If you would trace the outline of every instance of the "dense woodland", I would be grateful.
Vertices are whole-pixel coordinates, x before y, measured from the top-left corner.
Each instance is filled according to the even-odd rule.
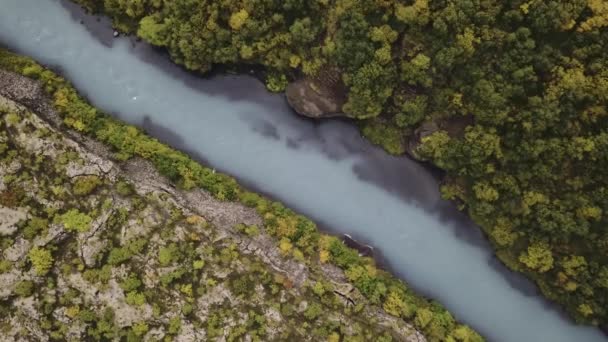
[[[500,258],[512,268],[532,277],[548,297],[561,303],[578,322],[608,325],[608,177],[605,171],[608,165],[608,2],[601,0],[401,0],[225,0],[217,1],[195,0],[76,0],[90,10],[108,14],[120,30],[136,34],[151,43],[166,48],[175,62],[204,73],[217,64],[256,64],[266,68],[268,89],[280,92],[290,80],[321,75],[326,70],[338,70],[348,93],[344,114],[361,120],[364,134],[393,153],[404,153],[409,136],[423,123],[435,122],[441,128],[424,137],[414,153],[448,172],[442,191],[446,198],[459,200],[492,241]],[[468,118],[469,126],[458,133],[448,127],[453,118]]]

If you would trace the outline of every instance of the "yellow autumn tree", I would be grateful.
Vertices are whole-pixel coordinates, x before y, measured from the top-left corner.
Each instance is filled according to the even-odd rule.
[[[394,291],[390,291],[388,296],[383,304],[383,309],[388,313],[394,316],[399,317],[407,311],[407,305],[398,293]]]
[[[232,29],[236,31],[240,30],[247,20],[249,18],[249,14],[245,9],[241,9],[241,10],[237,12],[232,14],[229,20],[229,24]]]
[[[543,273],[548,271],[553,268],[553,261],[554,261],[550,247],[545,243],[533,243],[528,247],[526,252],[522,253],[519,258],[519,261],[526,265],[529,268],[538,271],[539,273]]]
[[[429,11],[428,0],[415,0],[412,5],[408,6],[398,3],[395,6],[395,17],[400,21],[409,24],[416,24],[422,26],[429,22]]]
[[[604,27],[608,26],[608,2],[604,0],[588,0],[587,3],[588,8],[593,12],[592,16],[580,24],[579,28],[577,30],[580,32],[585,32],[590,31]]]

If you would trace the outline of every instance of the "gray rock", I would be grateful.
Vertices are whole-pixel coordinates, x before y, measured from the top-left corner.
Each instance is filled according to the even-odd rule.
[[[309,79],[303,79],[289,84],[286,90],[286,96],[289,104],[298,114],[313,118],[344,116],[342,112],[342,107],[345,101],[343,96],[331,88]]]
[[[408,154],[415,159],[421,160],[422,158],[418,155],[417,150],[420,145],[423,138],[432,134],[439,130],[439,125],[432,121],[428,121],[430,122],[425,122],[420,125],[414,132],[414,133],[410,138],[408,143],[407,150]]]
[[[27,210],[22,208],[16,209],[12,209],[0,206],[0,235],[12,235],[17,229],[17,224],[18,222],[27,218]]]
[[[4,254],[4,259],[13,262],[19,261],[21,259],[25,256],[31,247],[31,243],[23,238],[19,238],[8,248],[4,251],[3,256]]]
[[[4,299],[9,297],[12,293],[16,284],[23,279],[23,275],[20,271],[16,269],[12,269],[11,272],[0,274],[0,299]]]
[[[421,159],[416,151],[420,145],[423,138],[432,134],[440,130],[446,131],[449,136],[453,138],[463,138],[466,128],[474,123],[473,116],[468,115],[466,116],[456,116],[436,121],[428,121],[423,123],[415,130],[408,143],[407,150],[409,155],[416,159]]]
[[[178,335],[175,337],[175,341],[182,342],[188,342],[205,341],[206,333],[204,329],[196,329],[193,324],[187,321],[182,321],[182,325]]]

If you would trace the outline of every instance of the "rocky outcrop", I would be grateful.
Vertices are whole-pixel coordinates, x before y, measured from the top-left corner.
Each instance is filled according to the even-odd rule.
[[[360,256],[373,257],[374,255],[374,249],[371,245],[364,244],[358,241],[353,238],[348,234],[343,234],[342,239],[343,243],[350,248],[354,249],[358,251]]]
[[[0,205],[0,235],[10,235],[14,233],[17,229],[16,225],[19,221],[23,220],[27,217],[27,213],[23,210],[17,210],[9,208],[4,207]]]
[[[415,159],[421,160],[421,158],[416,152],[421,143],[423,138],[432,134],[439,130],[439,126],[434,121],[428,121],[430,122],[425,122],[420,125],[414,132],[415,133],[411,135],[407,145],[407,149],[406,150],[409,155]]]
[[[298,114],[312,118],[323,118],[339,116],[346,116],[342,111],[342,107],[346,101],[346,92],[345,87],[341,80],[340,71],[332,69],[328,69],[319,72],[318,76],[313,78],[309,77],[296,81],[287,86],[286,93],[287,100],[290,105]]]
[[[463,137],[466,127],[473,124],[473,117],[469,115],[467,116],[457,116],[435,121],[427,121],[418,126],[408,141],[406,152],[412,157],[419,160],[423,158],[416,152],[421,143],[423,138],[427,137],[440,130],[447,132],[450,137],[456,138]]]

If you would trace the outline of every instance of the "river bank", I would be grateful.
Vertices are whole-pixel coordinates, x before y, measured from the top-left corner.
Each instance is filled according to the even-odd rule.
[[[316,124],[286,115],[284,99],[269,95],[255,80],[230,76],[213,80],[213,84],[180,72],[163,57],[146,56],[144,46],[127,44],[125,38],[112,39],[112,48],[101,49],[67,20],[47,22],[44,16],[29,20],[31,14],[23,14],[15,32],[6,20],[2,30],[16,38],[22,32],[25,38],[10,43],[25,53],[36,55],[50,65],[60,65],[67,76],[98,106],[139,126],[146,115],[156,124],[176,133],[189,149],[198,151],[219,170],[226,170],[240,179],[254,183],[285,203],[292,203],[302,213],[352,236],[381,249],[401,277],[413,280],[413,285],[456,310],[468,321],[485,327],[491,335],[509,340],[533,338],[531,334],[551,334],[553,341],[579,331],[558,319],[535,297],[525,297],[511,287],[498,272],[505,269],[494,263],[483,239],[473,243],[462,234],[475,230],[465,226],[459,234],[450,218],[441,219],[436,214],[442,202],[437,200],[436,184],[419,167],[403,158],[392,158],[366,144],[355,129],[334,121]],[[360,178],[360,173],[372,179],[376,173],[395,181],[388,190]],[[164,65],[154,66],[133,56],[142,56]],[[45,11],[58,18],[64,15],[45,7]],[[375,158],[371,166],[365,164],[366,157]],[[55,24],[64,25],[57,34]],[[78,41],[78,45],[69,44],[67,40]],[[80,70],[75,65],[87,66]]]

